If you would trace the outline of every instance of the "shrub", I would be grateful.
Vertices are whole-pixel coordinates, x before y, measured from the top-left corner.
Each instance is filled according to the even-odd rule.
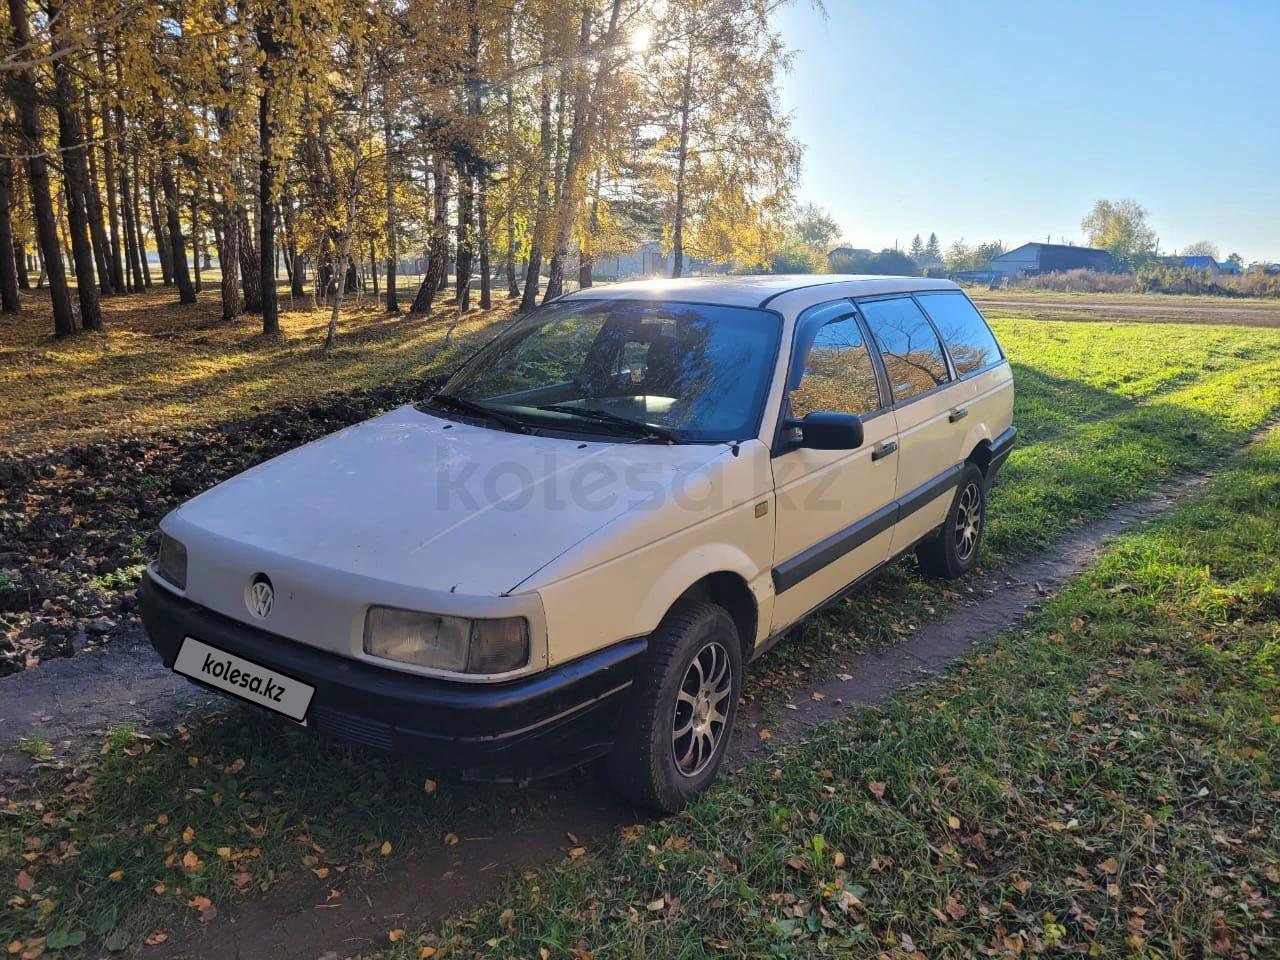
[[[1065,292],[1101,293],[1113,293],[1130,292],[1135,289],[1135,277],[1129,274],[1106,273],[1080,268],[1061,272],[1054,272],[1026,278],[1024,285],[1029,288]]]
[[[853,274],[899,276],[920,276],[920,268],[910,256],[899,250],[886,248],[879,253],[868,256],[841,256],[833,258],[830,262],[830,273]]]
[[[1273,298],[1280,297],[1280,275],[1256,272],[1240,276],[1220,275],[1215,277],[1207,271],[1168,266],[1151,266],[1140,269],[1137,275],[1137,286],[1140,291],[1173,294],[1204,294],[1234,297],[1260,297]]]

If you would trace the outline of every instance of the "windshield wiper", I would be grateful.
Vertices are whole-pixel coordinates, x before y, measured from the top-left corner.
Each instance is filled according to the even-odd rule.
[[[643,421],[622,416],[601,409],[577,407],[567,404],[536,405],[535,409],[571,415],[623,428],[638,436],[659,439],[669,442],[678,442],[680,438],[678,434],[666,428]]]
[[[488,419],[500,425],[510,432],[526,434],[530,432],[528,425],[514,417],[497,411],[485,405],[448,394],[437,393],[430,396],[430,401],[468,413]]]

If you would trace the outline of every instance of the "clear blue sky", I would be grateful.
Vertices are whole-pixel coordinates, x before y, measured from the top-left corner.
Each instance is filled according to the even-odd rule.
[[[1080,220],[1096,199],[1134,197],[1148,209],[1165,252],[1202,238],[1217,242],[1222,258],[1236,250],[1247,260],[1280,260],[1280,0],[1245,2],[1114,0],[1110,2],[827,0],[827,18],[803,1],[779,15],[778,24],[797,59],[784,84],[784,106],[793,113],[795,134],[806,146],[800,200],[825,206],[854,245],[878,248],[936,231],[944,246],[962,236],[970,243],[999,239],[1011,246],[1051,236],[1081,242]]]

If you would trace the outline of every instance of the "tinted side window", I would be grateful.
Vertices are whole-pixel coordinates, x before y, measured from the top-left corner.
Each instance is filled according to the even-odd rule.
[[[807,355],[803,375],[799,385],[790,395],[792,416],[801,417],[812,411],[830,411],[865,415],[873,412],[881,406],[876,376],[870,353],[855,316],[851,315],[829,322],[820,328]]]
[[[859,304],[879,345],[883,357],[894,402],[900,402],[948,381],[949,377],[943,352],[937,336],[927,319],[911,298],[893,299]]]
[[[957,375],[962,377],[998,361],[1003,357],[995,338],[982,316],[964,295],[959,293],[918,294],[918,299],[942,336],[950,353]]]

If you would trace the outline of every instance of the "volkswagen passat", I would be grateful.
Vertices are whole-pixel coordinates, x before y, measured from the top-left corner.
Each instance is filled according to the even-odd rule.
[[[1011,372],[994,335],[965,294],[948,281],[873,277],[772,277],[627,283],[575,292],[513,323],[428,398],[286,453],[199,495],[164,518],[159,556],[142,583],[144,622],[164,662],[190,678],[352,742],[429,757],[474,778],[523,778],[552,773],[604,755],[613,783],[638,802],[675,811],[714,779],[732,730],[745,666],[794,624],[909,550],[927,572],[955,578],[974,566],[982,541],[987,490],[1013,444]]]

